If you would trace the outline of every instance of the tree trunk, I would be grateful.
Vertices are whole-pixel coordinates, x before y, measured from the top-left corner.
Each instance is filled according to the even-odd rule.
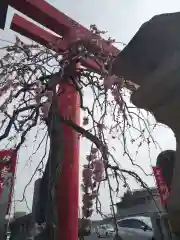
[[[41,223],[46,222],[46,229],[43,234],[35,239],[51,240],[56,239],[56,235],[57,231],[56,226],[58,226],[57,222],[58,222],[56,198],[56,189],[58,182],[60,172],[61,168],[61,159],[63,159],[63,128],[58,116],[58,106],[57,97],[54,97],[51,109],[47,123],[50,140],[50,150],[49,155],[44,174],[41,181],[40,190],[40,195],[39,202],[38,206],[39,210],[36,214],[36,221],[41,224]]]

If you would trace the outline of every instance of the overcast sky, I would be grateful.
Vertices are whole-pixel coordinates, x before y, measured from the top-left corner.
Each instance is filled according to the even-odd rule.
[[[47,1],[69,16],[88,28],[92,24],[96,24],[100,29],[108,31],[108,35],[117,40],[126,43],[128,43],[141,25],[155,15],[163,13],[180,11],[180,1],[178,0],[133,0],[90,0],[92,1],[84,0],[68,0],[64,1],[54,0]],[[16,187],[15,190],[15,198],[16,200],[21,198],[24,187],[31,177],[33,170],[36,166],[40,157],[43,155],[43,146],[41,149],[36,155],[32,157],[32,164],[29,164],[25,167],[28,157],[32,151],[33,141],[33,136],[29,136],[29,148],[21,150],[18,163]],[[154,134],[154,136],[163,149],[175,149],[175,141],[172,132],[166,128],[157,128]],[[15,10],[9,8],[7,25],[5,31],[0,31],[0,38],[12,41],[14,38],[14,33],[8,28]],[[148,172],[151,171],[148,151],[145,147],[140,153],[136,161]],[[103,187],[101,191],[101,198],[104,212],[108,214],[109,210],[108,192],[106,187]],[[87,146],[87,142],[83,140],[81,147],[80,162],[82,166],[84,162]],[[123,166],[132,168],[128,160],[119,152],[116,155]],[[29,207],[31,205],[33,190],[33,182],[27,190],[27,196]],[[155,162],[155,158],[160,151],[152,147],[151,151],[152,163],[153,165]],[[26,205],[23,203],[16,203],[16,210],[26,210]],[[147,178],[143,177],[151,187],[155,181],[151,178]],[[133,188],[137,188],[138,186],[131,179],[130,182]],[[116,45],[121,49],[122,45]],[[96,213],[93,218],[97,218]],[[133,146],[131,151],[134,151]]]

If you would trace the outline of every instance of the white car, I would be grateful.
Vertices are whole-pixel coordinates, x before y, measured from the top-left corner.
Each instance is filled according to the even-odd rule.
[[[104,237],[110,237],[114,236],[115,230],[114,232],[114,227],[112,225],[108,224],[103,224],[105,225],[101,225],[97,227],[97,232],[96,230],[97,235],[99,238]]]
[[[153,231],[151,219],[148,217],[140,216],[136,216],[134,217],[130,217],[122,219],[117,222],[118,226],[118,234],[122,240],[155,240],[154,236],[153,235]]]

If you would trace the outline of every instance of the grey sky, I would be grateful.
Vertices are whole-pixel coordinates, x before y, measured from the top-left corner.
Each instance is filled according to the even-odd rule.
[[[68,0],[64,1],[54,0],[47,1],[52,4],[60,10],[88,28],[90,24],[96,24],[100,29],[108,31],[108,35],[114,38],[127,44],[141,25],[143,23],[155,15],[163,13],[180,11],[180,0],[150,0],[112,0],[114,1],[106,0],[90,0],[92,1],[84,0]],[[25,163],[33,148],[28,146],[28,150],[24,149],[21,150],[19,160],[17,175],[17,182],[15,190],[15,199],[21,199],[23,188],[30,178],[33,170],[38,162],[39,159],[42,154],[43,148],[41,150],[37,155],[33,157],[31,166],[24,168]],[[175,141],[172,132],[164,128],[160,128],[155,131],[154,135],[156,139],[161,145],[162,149],[175,148]],[[136,161],[148,171],[150,172],[150,163],[148,159],[148,153],[147,149],[142,149]],[[1,38],[12,40],[15,34],[9,29],[9,25],[15,10],[9,9],[8,16],[8,22],[5,31],[0,31],[1,35]],[[104,211],[108,214],[109,210],[108,192],[105,186],[101,191],[101,198]],[[132,168],[128,160],[119,153],[115,153],[123,166]],[[84,161],[87,146],[87,142],[83,140],[81,147],[81,166]],[[33,189],[33,185],[31,184],[27,191],[27,195],[28,203],[31,204]],[[155,163],[155,159],[159,151],[152,147],[151,151],[152,157],[152,163]],[[27,208],[24,203],[16,203],[16,210],[23,210]],[[153,184],[153,178],[145,178],[149,185]],[[130,181],[135,189],[137,186],[131,179]],[[27,145],[32,146],[32,141]],[[116,45],[121,49],[122,45]],[[118,146],[118,142],[114,144]],[[94,215],[95,219],[98,216]],[[134,150],[132,146],[132,153]],[[28,138],[31,139],[32,135]]]

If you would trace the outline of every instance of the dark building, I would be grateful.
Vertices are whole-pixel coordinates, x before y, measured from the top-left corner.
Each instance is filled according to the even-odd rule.
[[[162,212],[164,212],[164,208],[161,203],[160,197],[157,189],[155,188],[151,188],[149,192],[145,189],[136,190],[127,196],[121,199],[123,200],[121,201],[116,204],[117,208],[117,217],[119,218],[136,215],[150,216],[155,213]]]
[[[27,214],[27,215],[20,217],[16,219],[10,223],[10,230],[11,234],[10,236],[10,240],[24,240],[28,239],[28,235],[30,238],[30,233],[32,225],[32,214]]]
[[[7,185],[4,185],[2,193],[0,197],[0,240],[3,239],[4,239],[4,235],[5,231],[6,222],[5,218],[7,213],[8,205],[9,195],[11,191],[11,188],[9,184],[5,184]]]

